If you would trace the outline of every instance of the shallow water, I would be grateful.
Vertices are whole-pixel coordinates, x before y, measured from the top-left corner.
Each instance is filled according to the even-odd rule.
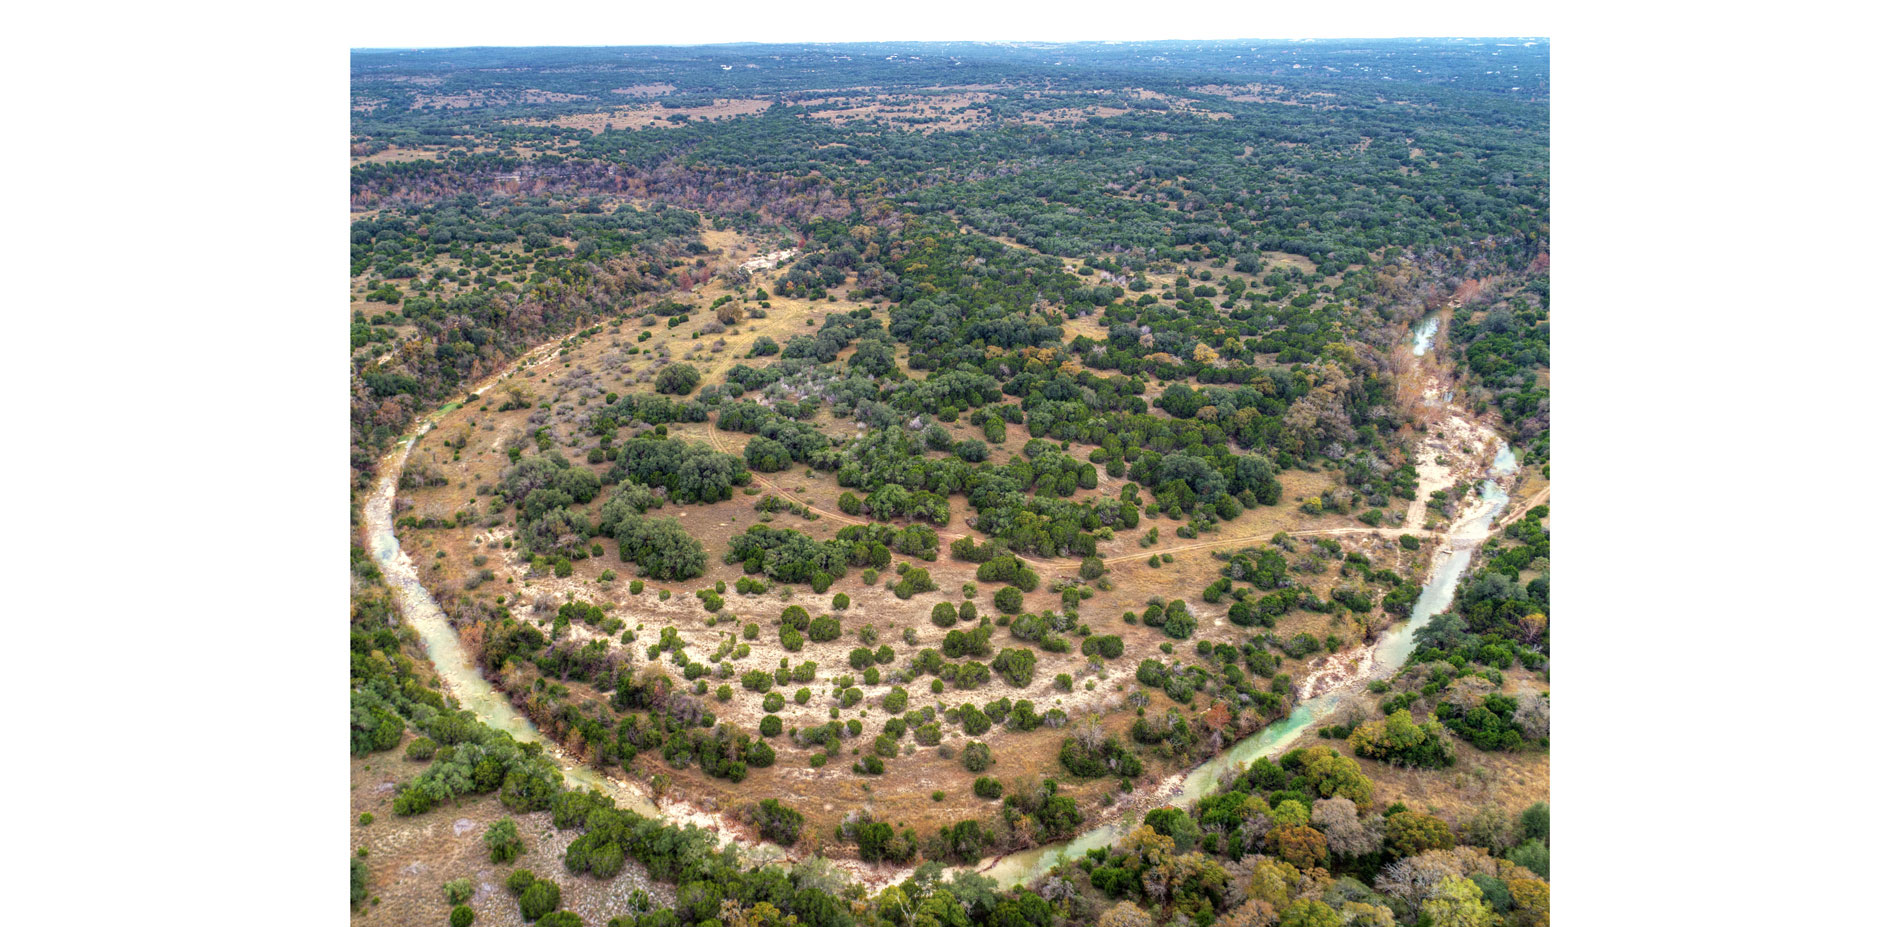
[[[1414,649],[1417,630],[1450,605],[1458,581],[1468,567],[1474,550],[1488,537],[1492,521],[1505,510],[1509,497],[1493,478],[1481,483],[1479,500],[1452,525],[1438,551],[1433,572],[1407,620],[1389,627],[1372,647],[1370,672],[1361,680],[1300,704],[1286,717],[1269,725],[1188,773],[1166,804],[1183,809],[1199,798],[1218,790],[1220,778],[1228,769],[1245,768],[1258,759],[1281,754],[1309,728],[1372,679],[1389,677],[1399,670]],[[1131,810],[1116,820],[1100,826],[1064,843],[1026,850],[980,864],[976,868],[1005,887],[1031,879],[1087,851],[1111,845],[1139,826],[1146,813]],[[1516,457],[1509,447],[1501,445],[1489,474],[1493,477],[1504,477],[1517,469]]]
[[[1395,674],[1413,650],[1416,631],[1431,617],[1446,609],[1475,549],[1489,536],[1492,521],[1505,510],[1509,497],[1491,478],[1480,485],[1480,498],[1451,527],[1436,554],[1433,572],[1407,620],[1389,627],[1372,646],[1370,669],[1356,682],[1301,703],[1288,716],[1265,727],[1188,773],[1166,804],[1183,808],[1217,789],[1222,773],[1280,753],[1369,680]],[[364,507],[370,551],[396,597],[404,618],[418,630],[430,658],[460,705],[487,724],[520,740],[542,743],[558,761],[566,755],[484,677],[469,660],[449,619],[420,581],[412,559],[402,549],[393,529],[393,507],[397,481],[412,446],[432,427],[433,416],[384,461],[376,490]],[[1110,845],[1137,827],[1146,813],[1131,811],[1069,841],[995,858],[973,867],[1005,887],[1021,883],[1091,849]],[[651,817],[668,817],[642,790],[593,769],[561,763],[569,786],[599,789],[623,807]],[[1500,442],[1489,476],[1504,477],[1518,469],[1514,452]],[[758,863],[785,858],[775,844],[744,845],[745,855]],[[1415,353],[1422,354],[1438,327],[1434,316],[1415,342]]]
[[[469,711],[486,724],[519,740],[542,743],[558,761],[564,755],[484,677],[467,657],[455,628],[419,579],[412,559],[403,551],[393,529],[393,506],[396,484],[407,456],[420,436],[428,431],[426,426],[403,443],[385,463],[375,492],[365,507],[370,551],[395,595],[404,618],[416,628],[435,667],[462,708]],[[653,817],[660,811],[640,790],[585,767],[564,764],[564,776],[571,786],[597,788],[614,798],[619,805]]]
[[[1440,325],[1438,317],[1434,314],[1426,319],[1414,332],[1413,355],[1422,356],[1430,349],[1434,341]]]

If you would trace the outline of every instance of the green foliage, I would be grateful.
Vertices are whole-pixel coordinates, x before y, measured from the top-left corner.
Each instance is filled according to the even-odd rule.
[[[1385,841],[1388,851],[1397,857],[1411,856],[1433,849],[1450,849],[1455,843],[1450,827],[1443,821],[1431,815],[1413,811],[1400,811],[1386,817]]]
[[[1507,859],[1536,873],[1542,878],[1548,879],[1550,874],[1550,855],[1548,847],[1542,840],[1532,838],[1505,854]]]
[[[559,908],[561,895],[558,885],[550,880],[537,879],[521,893],[518,906],[523,919],[531,922],[536,921]]]
[[[964,767],[971,772],[976,773],[983,772],[992,766],[994,762],[990,750],[987,745],[979,741],[972,740],[965,743],[961,756],[961,761]]]
[[[1126,749],[1115,737],[1107,737],[1091,743],[1077,737],[1067,737],[1062,743],[1058,756],[1059,763],[1071,774],[1084,779],[1108,776],[1131,779],[1140,777],[1144,767],[1138,756],[1133,751]]]
[[[1033,678],[1037,661],[1034,653],[1027,649],[1013,649],[1005,648],[1000,651],[995,659],[991,662],[990,667],[1012,685],[1019,687],[1027,686]]]
[[[620,523],[615,535],[621,560],[639,565],[644,576],[671,581],[688,579],[702,575],[705,565],[705,551],[701,544],[674,519],[632,516]]]
[[[771,798],[759,802],[753,816],[753,822],[764,838],[785,846],[795,845],[801,836],[804,820],[803,814]]]
[[[1021,591],[1013,587],[1003,587],[995,592],[993,598],[993,604],[1002,613],[1012,615],[1020,613],[1023,603],[1023,595]]]
[[[357,757],[394,748],[401,741],[404,725],[402,717],[392,711],[366,704],[359,704],[359,700],[353,695],[351,713],[351,755]]]
[[[856,842],[860,859],[871,864],[886,862],[902,863],[915,856],[918,848],[915,832],[907,829],[899,833],[888,823],[878,821],[868,815],[849,819],[839,829],[841,838]]]
[[[1544,802],[1537,802],[1527,807],[1521,814],[1519,820],[1520,831],[1526,839],[1537,840],[1548,844],[1550,840],[1550,806]]]
[[[662,369],[655,379],[655,389],[662,394],[684,395],[689,394],[699,383],[701,378],[698,370],[689,364],[672,364]]]
[[[1080,558],[1084,581],[1108,578],[1096,546],[1140,525],[1146,505],[1183,537],[1208,536],[1248,507],[1281,504],[1283,470],[1321,465],[1344,484],[1312,507],[1370,521],[1417,495],[1417,469],[1399,461],[1403,403],[1383,362],[1392,336],[1455,278],[1499,281],[1455,311],[1438,356],[1530,460],[1547,453],[1548,278],[1547,49],[1429,42],[1303,44],[1301,69],[1276,69],[1261,103],[1194,88],[1254,81],[1261,52],[1234,45],[937,51],[848,57],[788,46],[755,68],[708,69],[701,53],[659,51],[628,64],[615,49],[438,50],[420,58],[364,49],[352,58],[353,111],[352,147],[421,149],[428,158],[365,159],[351,169],[353,282],[375,302],[352,327],[351,468],[364,481],[407,423],[546,338],[609,319],[632,364],[603,372],[614,389],[659,367],[660,394],[597,397],[563,365],[496,395],[531,418],[495,498],[515,510],[516,547],[556,574],[598,575],[582,561],[598,538],[654,559],[640,573],[662,581],[704,575],[704,552],[634,528],[660,505],[720,502],[750,477],[799,465],[837,477],[843,508],[877,520],[822,541],[796,531],[746,533],[726,553],[754,594],[770,583],[821,589],[855,571],[872,587],[894,556],[931,564],[958,494],[973,520],[950,552],[1015,593],[1014,615],[1040,581],[1021,558]],[[720,902],[766,903],[804,927],[846,927],[850,903],[795,876],[744,871],[699,837],[561,795],[545,756],[481,735],[402,669],[393,638],[371,642],[352,655],[352,754],[394,748],[413,726],[431,765],[397,791],[399,815],[486,793],[579,828],[567,866],[603,878],[633,858],[678,887],[679,905],[634,927],[672,927],[730,920]],[[557,735],[581,740],[609,766],[655,748],[672,767],[737,776],[772,749],[718,723],[662,673],[628,673],[577,641],[481,601],[455,603],[477,623],[484,671],[541,671],[533,698]],[[715,305],[716,324],[680,294],[717,283],[700,237],[707,227],[798,245],[800,255],[767,284],[807,300],[840,296],[839,310],[780,343],[753,334],[754,357],[692,399],[700,374],[618,328],[669,319],[712,334],[769,293]],[[1535,515],[1480,556],[1452,611],[1420,631],[1421,659],[1468,667],[1537,669],[1549,655],[1548,540]],[[1293,700],[1279,654],[1310,656],[1348,626],[1195,648],[1201,659],[1142,662],[1140,683],[1194,709],[1144,714],[1124,751],[1198,760],[1213,703],[1279,717]],[[1156,922],[1222,923],[1239,893],[1212,859],[1299,851],[1298,824],[1270,838],[1205,800],[1163,873],[1112,848],[1061,875],[1115,898],[1147,898]],[[1201,594],[1237,627],[1267,630],[1293,611],[1408,612],[1418,591],[1347,564],[1329,602],[1301,587],[1278,552],[1237,553]],[[980,891],[921,872],[869,906],[881,923],[1038,927],[1098,917],[1098,898]],[[1073,623],[1010,622],[1025,648],[995,658],[972,607],[956,611],[941,649],[861,666],[892,682],[972,689],[995,671],[1017,686],[1033,679],[1034,648],[1066,649]],[[806,112],[815,75],[843,99],[978,82],[991,87],[956,132],[872,123],[836,126]],[[1249,768],[1235,789],[1277,815],[1335,795],[1367,804],[1371,787],[1353,759],[1311,746]],[[579,112],[619,85],[667,83],[668,128],[595,133],[540,118]],[[891,720],[927,747],[951,727],[1065,723],[1007,699],[923,719],[903,698]],[[877,858],[969,860],[993,822],[961,821],[919,842],[891,824],[869,836]],[[1031,785],[1011,796],[1000,831],[1014,844],[1071,831],[1073,800]],[[1537,743],[1512,715],[1489,703],[1435,718],[1486,749]],[[1380,922],[1364,910],[1290,893],[1270,908],[1281,924]],[[1449,925],[1497,892],[1475,879],[1402,914]],[[743,459],[663,436],[662,427],[716,418],[718,429],[748,435]],[[718,95],[784,98],[757,116],[697,121],[680,112]],[[1158,603],[1141,621],[1179,641],[1199,631],[1186,609]],[[1029,132],[1035,113],[1112,104],[1114,113]],[[846,723],[799,730],[800,748],[841,751]],[[754,668],[753,692],[816,677],[812,670]],[[788,650],[831,637],[829,624],[780,626]],[[435,78],[487,104],[453,109],[431,101]],[[1121,638],[1079,631],[1088,658],[1119,657]],[[1068,760],[1088,770],[1106,754],[1078,728]],[[891,588],[903,596],[936,587],[924,569],[901,569]],[[1391,718],[1370,747],[1415,761]],[[674,636],[641,644],[703,675]],[[834,442],[819,416],[864,427]],[[1420,845],[1437,843],[1431,824],[1405,824]],[[969,440],[937,423],[966,422],[986,440]],[[1082,613],[1081,590],[1067,588],[1062,607]],[[442,478],[412,466],[411,487]],[[1096,493],[1101,472],[1126,484]]]
[[[1416,723],[1408,712],[1401,710],[1381,720],[1363,722],[1352,731],[1349,740],[1357,755],[1407,767],[1435,768],[1452,765],[1455,757],[1442,736],[1442,728],[1435,719],[1427,718],[1423,725]]]
[[[483,841],[489,851],[490,861],[494,863],[511,862],[520,856],[524,848],[515,823],[512,819],[504,818],[490,826],[484,834]]]
[[[745,485],[751,479],[741,458],[716,451],[706,445],[687,442],[650,433],[634,439],[623,446],[608,477],[616,483],[665,488],[668,500],[686,504],[719,502],[731,499],[733,487]],[[636,511],[639,505],[631,501],[626,504],[629,513]]]

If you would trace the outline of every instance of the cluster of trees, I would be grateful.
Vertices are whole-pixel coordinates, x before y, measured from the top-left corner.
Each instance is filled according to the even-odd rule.
[[[837,579],[857,568],[880,570],[890,566],[893,552],[935,560],[939,542],[936,534],[921,526],[894,527],[886,525],[849,526],[841,529],[832,540],[818,540],[796,530],[772,528],[761,524],[729,539],[725,562],[742,564],[747,573],[760,573],[780,583],[810,583],[814,591],[823,592]],[[913,585],[913,591],[925,591]]]
[[[450,711],[438,692],[425,686],[414,662],[400,652],[400,643],[389,627],[389,604],[384,596],[359,597],[351,634],[351,749],[354,756],[396,747],[411,727],[424,735],[413,742],[435,745],[424,753],[430,765],[398,788],[393,805],[396,815],[421,814],[452,798],[494,793],[509,809],[518,812],[546,810],[563,787],[559,765],[533,745],[522,744],[480,722],[470,711]],[[381,578],[365,557],[356,566],[363,575]]]
[[[957,63],[919,46],[914,85],[995,79],[974,129],[930,134],[814,120],[798,103],[823,56],[801,49],[709,78],[704,60],[665,52],[632,60],[582,50],[457,52],[403,67],[495,104],[448,112],[371,67],[354,75],[359,98],[393,101],[352,114],[360,145],[429,148],[435,159],[354,167],[352,202],[378,210],[352,226],[352,270],[380,308],[353,325],[352,462],[360,474],[411,416],[551,334],[642,306],[679,320],[692,309],[663,295],[708,280],[701,225],[782,231],[803,253],[776,285],[780,293],[872,303],[784,341],[770,366],[736,366],[725,383],[705,386],[689,363],[658,369],[655,395],[608,397],[588,421],[607,480],[552,453],[522,458],[501,482],[524,548],[538,556],[578,561],[603,537],[647,577],[678,580],[704,573],[704,549],[654,506],[727,500],[752,469],[773,473],[800,464],[838,475],[842,508],[889,523],[843,530],[833,542],[760,526],[733,540],[725,557],[753,574],[822,591],[849,571],[935,558],[952,495],[964,494],[988,543],[958,541],[951,554],[978,564],[997,610],[1015,616],[1041,579],[1015,554],[1094,557],[1100,542],[1149,518],[1176,518],[1181,537],[1215,529],[1250,506],[1281,503],[1283,470],[1329,461],[1353,491],[1329,506],[1380,509],[1415,492],[1416,473],[1393,452],[1403,419],[1384,341],[1452,280],[1525,271],[1543,250],[1548,218],[1540,52],[1505,49],[1532,96],[1503,94],[1491,60],[1433,43],[1326,80],[1326,108],[1231,99],[1204,86],[1280,52],[1182,50],[1168,62],[1110,49],[1082,49],[1083,61],[1137,70],[1171,102],[1053,64],[1044,51],[984,51]],[[557,736],[577,734],[611,764],[653,748],[678,767],[740,777],[772,748],[717,723],[697,700],[602,648],[566,641],[479,602],[486,663],[534,665],[551,684],[528,702]],[[1540,664],[1548,649],[1547,547],[1525,530],[1512,547],[1489,551],[1451,613],[1421,634],[1427,658],[1462,670]],[[1531,447],[1546,434],[1547,282],[1537,276],[1515,296],[1469,307],[1450,330],[1474,405],[1493,406]],[[1318,640],[1269,636],[1197,650],[1200,661],[1144,661],[1138,677],[1182,705],[1211,701],[1232,717],[1278,717],[1292,700],[1275,651],[1312,653]],[[1408,607],[1417,590],[1364,571],[1325,602],[1289,579],[1286,559],[1268,549],[1234,557],[1202,597],[1240,626],[1267,629],[1294,607],[1355,612]],[[531,123],[588,109],[618,85],[666,82],[671,107],[754,91],[787,100],[755,118],[600,134]],[[988,625],[950,634],[911,665],[966,690],[997,674],[1018,686],[1034,679],[1032,649],[991,650]],[[444,765],[410,803],[468,779],[531,774],[532,762],[491,755],[422,699],[442,732],[428,758]],[[1536,709],[1522,696],[1506,717],[1502,703],[1440,703],[1435,719],[1475,743],[1537,742]],[[393,749],[413,716],[403,685],[352,696],[352,751]],[[955,859],[988,842],[979,823],[909,840],[865,824],[879,859],[898,846]],[[1133,743],[1186,756],[1212,732],[1175,711],[1138,723]],[[664,437],[664,425],[716,416],[719,428],[751,434],[743,459]],[[1034,790],[1012,797],[1009,840],[1061,829],[1062,807]],[[1054,131],[1007,122],[1106,101],[1127,112]],[[1124,616],[1187,641],[1198,624],[1179,599]],[[1119,770],[1123,755],[1077,735],[1064,765]],[[623,718],[563,701],[571,676],[610,692]],[[865,437],[837,443],[807,421],[824,408],[865,424]],[[1069,646],[1036,615],[1011,622],[1012,636],[1052,651]],[[828,618],[779,625],[787,649],[836,633]],[[1367,747],[1409,756],[1411,738],[1393,714]],[[1018,722],[1020,704],[957,712],[963,726]],[[936,728],[893,691],[898,733]],[[906,596],[936,588],[927,570],[906,568],[893,590]],[[1290,825],[1273,845],[1306,862],[1313,840]],[[1089,657],[1119,657],[1121,638],[1093,634],[1080,645]],[[1007,425],[1030,433],[1020,455],[999,460]],[[1105,335],[1067,338],[1064,323],[1095,316]],[[550,87],[580,99],[530,105],[525,91]],[[581,855],[632,852],[610,833]],[[668,650],[691,678],[710,671],[687,659],[676,638]],[[1349,52],[1325,45],[1302,53],[1344,63]],[[960,442],[945,425],[963,420],[983,434]],[[909,884],[913,903],[938,892],[929,879]],[[984,923],[992,909],[960,903],[964,919]],[[859,74],[864,64],[832,61],[826,74]],[[1433,61],[1430,80],[1396,63]],[[679,917],[710,919],[695,896]],[[1394,81],[1421,107],[1390,102]],[[619,444],[621,428],[662,426]],[[598,523],[584,511],[609,486]],[[1096,495],[1103,473],[1128,485]],[[537,157],[472,154],[488,145]],[[786,897],[755,896],[789,917]],[[1035,922],[1033,903],[1009,908]],[[1086,257],[1078,273],[1058,257]]]
[[[1126,780],[1138,778],[1143,770],[1143,765],[1136,754],[1124,746],[1115,738],[1104,734],[1098,723],[1085,723],[1077,727],[1076,734],[1064,740],[1057,758],[1065,770],[1080,778],[1095,778],[1113,775]]]
[[[748,485],[751,477],[742,458],[713,450],[709,446],[648,433],[624,446],[608,476],[614,482],[627,481],[665,489],[669,499],[685,504],[719,502],[732,498],[732,487]]]
[[[1547,924],[1549,896],[1546,844],[1523,836],[1496,810],[1464,830],[1477,845],[1461,845],[1448,821],[1395,804],[1379,812],[1371,806],[1371,784],[1350,759],[1322,746],[1257,761],[1225,789],[1198,801],[1188,810],[1160,807],[1116,846],[1091,850],[1076,867],[1106,897],[1147,904],[1189,918],[1235,925],[1287,923],[1338,925],[1380,923]],[[1525,810],[1523,831],[1548,835],[1548,807],[1540,805]],[[1522,853],[1510,842],[1526,840]]]
[[[1447,699],[1434,708],[1435,717],[1446,727],[1483,750],[1509,750],[1518,748],[1527,742],[1526,724],[1537,725],[1534,717],[1528,712],[1524,721],[1519,720],[1520,700],[1493,693],[1488,695],[1479,704],[1463,705]],[[1547,735],[1547,720],[1544,725]]]
[[[912,895],[973,925],[1054,924],[1057,911],[1092,897],[1109,921],[1121,905],[1143,904],[1193,917],[1199,912],[1238,925],[1277,912],[1282,920],[1345,925],[1354,916],[1459,924],[1504,915],[1513,923],[1543,923],[1548,911],[1548,808],[1534,805],[1513,822],[1490,811],[1457,832],[1441,819],[1394,805],[1381,814],[1370,809],[1371,784],[1350,760],[1322,747],[1255,762],[1227,788],[1187,809],[1157,808],[1130,837],[1060,868],[1035,888],[998,893],[993,882],[967,872],[947,887],[933,864],[871,898],[860,888],[827,882],[821,865],[742,867],[734,847],[719,851],[710,831],[676,827],[617,808],[601,794],[561,789],[558,768],[543,756],[539,764],[548,787],[520,809],[549,811],[557,828],[577,832],[562,857],[570,873],[611,880],[631,861],[678,887],[676,908],[656,911],[635,896],[633,916],[616,921],[662,927],[736,904],[763,916],[791,915],[834,927],[877,922],[896,904],[916,905]],[[835,833],[869,862],[904,862],[919,856],[967,865],[1005,840],[1024,845],[1066,838],[1081,826],[1080,810],[1054,781],[1020,783],[1003,802],[1003,838],[977,820],[956,821],[928,839],[869,817],[853,816]],[[356,692],[397,699],[385,708],[409,712],[439,740],[464,746],[508,741],[469,716],[443,713],[402,691],[428,696],[409,664],[386,627],[351,632]],[[552,882],[519,869],[507,885],[528,918],[559,918],[560,894]],[[803,814],[769,798],[754,811],[754,821],[766,838],[790,845],[802,838]],[[435,780],[485,776],[486,755],[471,770],[422,775],[398,791],[407,809]],[[518,832],[496,825],[484,838],[492,857],[505,861],[520,852]],[[988,749],[965,748],[966,767],[988,769]],[[1091,727],[1071,740],[1100,754],[1116,752],[1113,746],[1089,747]],[[366,894],[364,870],[353,868],[352,896]],[[869,922],[850,912],[853,898],[868,902]],[[499,787],[505,801],[520,801],[519,783]],[[1459,847],[1459,832],[1480,843]]]
[[[1524,462],[1549,459],[1549,389],[1547,382],[1550,355],[1549,276],[1533,276],[1519,292],[1503,300],[1484,293],[1455,311],[1446,337],[1472,381],[1465,385],[1466,398],[1475,413],[1495,408],[1504,422],[1512,444]]]
[[[680,525],[676,518],[649,518],[635,515],[620,519],[613,536],[623,561],[638,565],[643,576],[670,581],[682,580],[700,576],[704,571],[706,556],[703,545]]]
[[[1507,526],[1481,549],[1475,564],[1456,590],[1451,608],[1432,619],[1420,633],[1419,645],[1412,658],[1414,662],[1454,661],[1462,665],[1483,664],[1502,670],[1519,663],[1534,670],[1547,664],[1550,644],[1549,532],[1541,520],[1549,515],[1549,505],[1538,505]]]
[[[557,334],[621,313],[632,297],[664,288],[672,265],[697,238],[702,218],[686,209],[620,207],[578,215],[547,197],[479,197],[474,191],[490,191],[493,163],[424,168],[365,164],[352,170],[353,188],[393,190],[402,182],[423,181],[432,191],[409,204],[351,223],[351,276],[374,286],[373,299],[401,305],[401,313],[379,314],[380,325],[365,318],[352,335],[351,464],[359,481],[372,472],[379,454],[418,412],[461,395],[465,384],[508,363],[526,349]]]
[[[1454,759],[1450,746],[1443,740],[1442,727],[1436,719],[1428,717],[1422,725],[1415,721],[1407,710],[1400,710],[1383,719],[1363,722],[1353,729],[1348,739],[1356,755],[1408,767],[1433,768],[1453,765]]]

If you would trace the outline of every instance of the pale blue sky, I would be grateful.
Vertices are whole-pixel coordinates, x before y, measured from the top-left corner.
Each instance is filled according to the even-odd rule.
[[[1489,1],[1453,5],[1389,0],[1357,0],[1348,5],[1192,0],[1111,0],[1074,4],[1036,3],[1023,0],[960,0],[954,3],[904,4],[892,0],[824,2],[737,0],[655,4],[585,0],[546,0],[525,5],[516,0],[429,0],[380,7],[350,25],[347,38],[351,47],[413,47],[684,44],[735,42],[848,42],[890,40],[965,41],[1047,41],[1264,38],[1550,35],[1553,21],[1548,5]]]

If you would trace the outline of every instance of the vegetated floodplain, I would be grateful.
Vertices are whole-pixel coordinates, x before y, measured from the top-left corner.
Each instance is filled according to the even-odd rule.
[[[1548,922],[1549,569],[1548,50],[1540,40],[1056,45],[904,45],[355,51],[351,73],[351,463],[358,521],[382,466],[392,468],[394,538],[452,629],[424,646],[358,535],[352,551],[352,908],[369,920],[667,925],[725,918],[841,925],[943,919],[992,924]],[[1332,709],[1288,745],[1173,807],[1185,773],[1323,693]],[[1405,634],[1417,647],[1390,678],[1374,678],[1370,644],[1409,613],[1450,549],[1472,562],[1448,609]],[[1058,843],[1117,819],[1127,834],[1003,888],[978,874],[988,858]],[[474,667],[456,678],[498,693],[537,733],[525,743],[462,711],[428,659]],[[562,769],[585,767],[656,799],[657,819],[565,784]],[[1459,532],[1482,493],[1517,491],[1487,534]],[[1516,451],[1519,476],[1481,487],[1503,445]],[[799,862],[758,866],[769,845]],[[428,420],[405,457],[384,456]]]

